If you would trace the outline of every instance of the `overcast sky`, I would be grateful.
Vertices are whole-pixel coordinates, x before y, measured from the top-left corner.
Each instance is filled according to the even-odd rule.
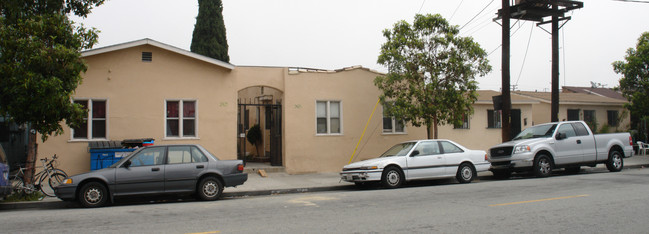
[[[486,76],[476,78],[481,89],[500,90],[501,84],[501,27],[492,21],[502,1],[488,0],[341,0],[314,1],[310,0],[223,0],[223,12],[229,47],[230,63],[235,65],[299,67],[334,69],[358,65],[383,72],[387,70],[376,63],[381,44],[385,42],[382,31],[400,20],[413,21],[415,14],[440,14],[453,24],[462,27],[461,36],[472,36],[490,55],[489,59],[494,71]],[[649,3],[637,3],[608,0],[584,0],[584,8],[568,13],[573,18],[565,24],[560,32],[560,86],[590,86],[591,81],[611,87],[617,86],[620,76],[614,73],[611,63],[622,59],[627,49],[634,46],[641,33],[649,30]],[[191,0],[108,0],[84,19],[73,18],[74,21],[101,30],[96,48],[147,38],[187,50],[190,46],[196,17],[198,12],[198,2]],[[530,22],[512,20],[511,57],[511,85],[517,84],[519,90],[551,91],[551,35]],[[550,23],[541,27],[550,30]]]

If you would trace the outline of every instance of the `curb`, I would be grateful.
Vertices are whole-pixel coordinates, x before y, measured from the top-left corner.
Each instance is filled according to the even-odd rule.
[[[284,194],[304,193],[313,192],[333,191],[346,190],[354,187],[353,183],[347,185],[326,186],[322,187],[298,188],[284,189],[262,190],[253,191],[231,192],[223,193],[223,197],[229,198],[232,197],[241,197],[258,196],[262,196]]]

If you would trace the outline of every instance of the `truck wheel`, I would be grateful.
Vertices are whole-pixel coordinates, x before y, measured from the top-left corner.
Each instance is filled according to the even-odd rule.
[[[534,171],[534,175],[538,177],[548,177],[552,172],[552,163],[550,157],[546,155],[542,154],[535,158],[533,169]]]
[[[609,158],[606,164],[607,168],[610,172],[618,172],[622,170],[623,168],[623,158],[622,154],[618,151],[614,150],[609,153]]]
[[[512,172],[509,170],[492,170],[493,176],[498,179],[507,179],[511,177]]]
[[[404,178],[404,176],[400,169],[396,167],[392,166],[385,168],[382,175],[382,179],[381,181],[384,187],[391,189],[400,187],[402,185]]]
[[[462,163],[458,168],[458,170],[456,174],[456,179],[457,179],[459,183],[470,183],[477,175],[476,171],[470,163]]]

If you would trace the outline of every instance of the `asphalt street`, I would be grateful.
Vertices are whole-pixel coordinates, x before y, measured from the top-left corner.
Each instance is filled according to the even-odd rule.
[[[549,178],[515,177],[509,180],[482,179],[470,184],[459,184],[453,180],[429,181],[414,183],[399,189],[372,188],[363,190],[351,189],[338,191],[251,197],[233,197],[211,202],[174,202],[122,204],[98,209],[71,208],[38,210],[20,210],[0,212],[0,233],[260,233],[448,233],[452,232],[467,233],[647,233],[649,226],[646,218],[649,213],[649,169],[628,169],[614,174],[600,168],[585,171],[577,175],[557,174]]]

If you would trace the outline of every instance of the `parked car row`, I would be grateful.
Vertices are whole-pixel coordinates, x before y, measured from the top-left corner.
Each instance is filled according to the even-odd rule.
[[[477,176],[477,172],[489,170],[498,178],[507,178],[514,172],[530,172],[539,177],[548,177],[555,168],[564,168],[569,172],[578,173],[581,166],[589,166],[594,167],[598,164],[606,164],[609,171],[616,172],[623,169],[623,158],[633,156],[633,143],[630,133],[593,134],[586,123],[582,121],[565,121],[538,125],[527,128],[510,141],[498,145],[491,148],[488,153],[478,150],[470,150],[451,140],[428,140],[410,141],[398,144],[394,146],[377,158],[360,161],[344,166],[340,174],[342,180],[362,186],[368,183],[379,182],[386,188],[397,188],[407,181],[425,179],[433,179],[454,177],[461,183],[469,183]]]
[[[379,183],[388,188],[398,188],[406,181],[454,178],[461,183],[469,183],[477,177],[477,173],[490,170],[498,177],[508,177],[513,172],[531,171],[537,177],[546,177],[556,168],[565,168],[570,171],[579,171],[579,166],[594,166],[599,163],[604,163],[611,172],[621,171],[623,167],[623,158],[632,156],[632,142],[628,133],[603,134],[594,135],[585,123],[580,121],[571,121],[538,125],[525,129],[511,141],[493,147],[487,152],[480,150],[471,150],[453,141],[444,139],[407,141],[393,146],[379,157],[349,164],[343,167],[339,177],[344,181],[354,183],[360,187],[372,183]],[[166,194],[192,194],[202,200],[216,200],[221,196],[224,187],[233,187],[243,184],[249,177],[243,171],[244,166],[242,160],[220,160],[200,145],[161,145],[141,148],[107,168],[66,178],[54,191],[61,200],[77,200],[85,207],[100,207],[112,202],[115,198],[130,196],[146,196]]]

